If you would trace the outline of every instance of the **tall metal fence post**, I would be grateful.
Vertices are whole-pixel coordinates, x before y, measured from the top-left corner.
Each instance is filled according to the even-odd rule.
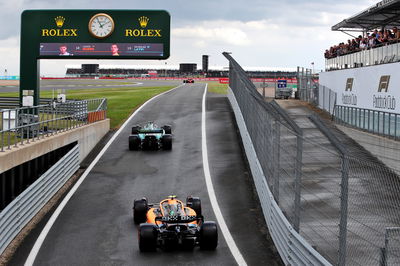
[[[297,81],[297,98],[300,99],[301,99],[301,95],[300,92],[301,88],[300,83],[301,85],[300,76],[300,68],[301,67],[297,66],[297,77],[296,75]]]
[[[295,212],[293,224],[294,230],[299,233],[300,227],[301,195],[301,188],[302,168],[302,164],[303,142],[303,138],[302,134],[298,134],[300,135],[297,135],[296,159],[295,164],[295,199],[294,206]]]
[[[340,216],[339,235],[339,243],[338,266],[344,266],[346,263],[347,239],[347,227],[348,205],[348,179],[349,163],[349,159],[346,154],[342,154],[342,167],[341,192]]]
[[[273,134],[273,176],[274,182],[273,189],[273,193],[275,197],[275,201],[279,204],[279,197],[280,167],[280,125],[279,120],[275,119],[274,122],[274,127],[272,132]]]
[[[302,68],[301,77],[301,84],[302,82],[301,87],[302,91],[300,99],[303,100],[305,99],[304,93],[305,94],[304,90],[306,86],[304,78],[305,74],[304,73],[304,68]]]

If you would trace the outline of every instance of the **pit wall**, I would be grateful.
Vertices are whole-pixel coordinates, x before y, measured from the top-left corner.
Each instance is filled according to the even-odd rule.
[[[5,151],[0,153],[0,174],[14,167],[40,156],[59,148],[74,142],[77,141],[79,145],[79,162],[82,162],[83,160],[110,129],[110,119],[107,119],[100,121],[67,131],[58,133],[51,137],[47,137],[39,140],[31,141],[22,145],[18,145],[18,149],[14,147],[9,150],[5,149]]]

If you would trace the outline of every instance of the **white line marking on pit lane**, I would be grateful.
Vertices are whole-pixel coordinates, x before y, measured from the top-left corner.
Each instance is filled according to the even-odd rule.
[[[218,204],[215,192],[213,186],[209,166],[207,146],[206,135],[206,104],[207,84],[206,84],[203,96],[202,103],[202,153],[204,174],[208,193],[214,213],[218,222],[220,228],[231,252],[235,259],[238,265],[242,266],[247,265],[243,257],[235,243],[234,239],[230,233]]]
[[[153,100],[178,88],[184,85],[180,85],[161,94],[155,96],[147,101],[136,110],[125,122],[121,127],[113,136],[108,142],[97,156],[82,175],[74,186],[65,197],[54,212],[40,234],[33,247],[24,265],[29,266],[33,265],[33,264],[40,249],[47,235],[54,224],[59,215],[70,199],[87,176],[92,169],[107,150],[112,143],[130,121],[144,106]]]

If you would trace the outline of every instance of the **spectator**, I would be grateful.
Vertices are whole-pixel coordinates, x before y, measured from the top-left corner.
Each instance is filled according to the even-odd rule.
[[[372,48],[375,47],[376,43],[376,35],[373,33],[369,35],[368,38],[368,48]]]
[[[324,54],[326,58],[332,58],[343,55],[359,51],[361,49],[369,49],[395,42],[400,42],[400,32],[397,27],[393,27],[392,30],[388,29],[377,30],[376,29],[370,33],[367,33],[367,36],[363,38],[361,35],[353,39],[347,41],[347,43],[343,43],[343,42],[333,46],[329,49],[325,50],[325,54]]]
[[[400,31],[398,31],[397,27],[393,27],[393,40],[397,41],[400,40]]]
[[[325,58],[327,59],[331,58],[330,53],[328,49],[326,49],[324,55]]]
[[[359,43],[357,43],[356,39],[352,39],[351,42],[351,51],[357,51],[359,46]]]
[[[368,47],[368,40],[367,38],[363,38],[360,42],[359,48],[362,49],[367,49]]]

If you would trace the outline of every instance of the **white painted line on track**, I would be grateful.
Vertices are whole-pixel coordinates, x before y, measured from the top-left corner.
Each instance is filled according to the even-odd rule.
[[[147,101],[136,110],[125,122],[121,127],[113,136],[107,143],[85,171],[73,187],[65,197],[54,212],[40,234],[33,247],[24,265],[29,266],[33,265],[37,255],[46,237],[59,215],[70,199],[85,179],[89,173],[109,147],[130,121],[144,106],[153,100],[178,88],[184,85],[182,84],[172,89],[160,94],[155,96]]]
[[[206,84],[203,96],[202,103],[202,129],[201,127],[202,135],[202,154],[204,174],[208,193],[214,213],[218,222],[219,226],[231,252],[235,259],[238,265],[243,266],[247,265],[247,264],[235,243],[235,242],[226,224],[223,216],[218,204],[214,188],[212,182],[209,166],[207,146],[206,135],[206,104],[207,84]]]

